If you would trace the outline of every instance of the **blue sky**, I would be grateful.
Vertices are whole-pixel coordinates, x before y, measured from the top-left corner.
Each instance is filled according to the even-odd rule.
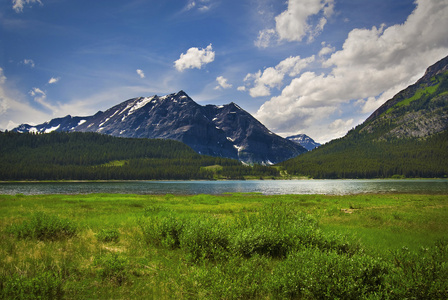
[[[69,114],[76,116],[91,115],[128,99],[141,96],[163,95],[183,90],[199,104],[224,104],[232,101],[251,113],[270,129],[283,136],[305,133],[321,143],[341,136],[364,120],[377,108],[396,93],[421,77],[428,66],[448,55],[448,0],[442,0],[258,0],[130,0],[126,1],[46,0],[2,0],[0,4],[0,129],[10,129],[22,123],[36,124]]]

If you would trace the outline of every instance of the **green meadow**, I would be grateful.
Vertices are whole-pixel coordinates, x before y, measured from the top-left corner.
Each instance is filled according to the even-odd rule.
[[[0,195],[0,299],[304,299],[448,299],[448,195],[386,194],[364,194],[344,196],[309,195],[285,195],[267,196],[255,194],[191,195],[150,195],[89,194],[85,195]]]

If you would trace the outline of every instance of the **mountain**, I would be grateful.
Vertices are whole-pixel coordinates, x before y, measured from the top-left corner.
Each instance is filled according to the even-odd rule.
[[[377,139],[400,138],[424,138],[444,131],[448,129],[448,115],[447,111],[448,95],[448,56],[427,69],[424,76],[415,83],[399,93],[385,103],[372,114],[359,128],[362,132],[371,133],[378,135]]]
[[[200,154],[237,159],[246,163],[274,164],[307,152],[304,148],[271,132],[262,124],[247,112],[234,103],[221,106],[210,105],[202,106],[193,101],[184,91],[160,97],[158,96],[134,98],[123,102],[109,109],[104,112],[100,111],[93,116],[83,118],[67,116],[63,118],[54,119],[46,123],[35,126],[23,124],[12,130],[16,132],[44,132],[57,131],[80,132],[95,132],[120,137],[170,139],[180,141],[186,144]]]
[[[310,151],[317,147],[321,146],[321,144],[316,142],[310,137],[304,134],[297,134],[299,135],[289,136],[285,138],[289,140],[290,140],[300,145],[309,151]]]
[[[49,133],[54,131],[63,132],[67,132],[72,131],[76,127],[82,124],[92,117],[73,117],[69,115],[62,118],[55,118],[48,122],[34,126],[26,124],[22,124],[11,131],[22,133],[28,132],[35,133]]]
[[[401,91],[375,111],[361,124],[349,132],[344,137],[330,142],[313,151],[284,162],[280,164],[290,175],[302,175],[317,178],[367,178],[402,177],[448,177],[448,56],[427,69],[425,75],[414,84]]]

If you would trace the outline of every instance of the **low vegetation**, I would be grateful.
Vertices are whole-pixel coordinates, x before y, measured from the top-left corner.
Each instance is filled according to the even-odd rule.
[[[184,196],[170,195],[126,195],[90,194],[82,195],[0,196],[0,298],[24,299],[31,298],[60,299],[109,298],[120,299],[192,299],[412,299],[446,299],[448,295],[448,197],[444,195],[420,195],[402,194],[335,196],[313,195],[264,196],[257,194],[237,194]]]

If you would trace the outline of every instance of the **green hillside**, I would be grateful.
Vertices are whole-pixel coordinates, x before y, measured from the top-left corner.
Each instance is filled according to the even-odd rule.
[[[0,180],[149,180],[207,179],[226,178],[243,178],[247,176],[278,176],[278,171],[273,168],[257,166],[256,168],[242,165],[239,161],[230,159],[200,155],[184,144],[173,140],[140,139],[120,138],[94,133],[65,133],[55,132],[48,134],[23,134],[8,132],[0,134]],[[206,167],[220,165],[219,169]]]
[[[315,178],[372,178],[401,177],[448,177],[448,57],[427,69],[426,75],[415,84],[400,92],[371,115],[365,122],[349,132],[345,137],[332,141],[312,151],[285,162],[278,164],[290,175],[309,176]]]
[[[439,178],[448,176],[448,132],[446,131],[425,140],[398,139],[393,141],[373,141],[355,131],[345,138],[333,141],[315,150],[280,164],[290,175],[307,176],[314,178],[377,178],[404,177]]]

